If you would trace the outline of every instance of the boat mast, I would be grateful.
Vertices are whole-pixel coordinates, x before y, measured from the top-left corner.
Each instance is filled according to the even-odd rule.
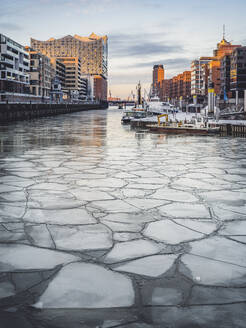
[[[137,87],[138,101],[138,105],[142,105],[142,100],[141,91],[141,87],[140,80]]]

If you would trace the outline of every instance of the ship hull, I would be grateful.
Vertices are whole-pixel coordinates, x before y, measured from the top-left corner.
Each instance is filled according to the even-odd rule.
[[[159,126],[149,125],[147,126],[150,131],[151,132],[169,134],[183,134],[202,135],[212,135],[216,134],[220,132],[219,128],[200,128],[172,127],[168,127]]]

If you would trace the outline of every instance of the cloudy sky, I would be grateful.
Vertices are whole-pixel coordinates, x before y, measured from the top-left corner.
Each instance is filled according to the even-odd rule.
[[[245,24],[246,0],[208,0],[204,1],[194,0],[34,0],[0,0],[0,31],[17,41],[25,45],[29,44],[31,37],[41,40],[45,40],[51,37],[59,38],[68,34],[78,34],[82,36],[87,36],[92,32],[101,35],[109,35],[109,88],[113,96],[127,97],[140,79],[146,90],[148,90],[151,82],[153,64],[162,63],[165,67],[165,77],[169,78],[189,68],[191,60],[202,55],[211,55],[216,43],[222,39],[222,24],[226,23],[226,38],[236,44],[246,45],[246,32]]]

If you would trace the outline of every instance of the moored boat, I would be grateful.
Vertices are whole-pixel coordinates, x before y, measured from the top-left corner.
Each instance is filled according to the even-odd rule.
[[[162,133],[167,134],[186,134],[203,135],[216,134],[220,132],[220,128],[216,127],[199,127],[192,125],[186,124],[188,125],[183,125],[179,126],[178,124],[173,124],[169,125],[162,126],[156,125],[147,125],[147,129],[148,128],[150,132]]]

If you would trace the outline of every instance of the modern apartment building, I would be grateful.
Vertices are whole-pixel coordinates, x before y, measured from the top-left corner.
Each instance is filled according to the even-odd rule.
[[[152,89],[152,94],[160,96],[160,91],[161,83],[164,79],[164,69],[163,65],[154,65],[153,68]]]
[[[242,46],[238,45],[233,45],[225,39],[224,35],[223,38],[217,45],[217,49],[214,50],[214,58],[210,63],[210,70],[209,79],[210,83],[214,90],[215,94],[220,95],[224,92],[221,88],[221,62],[224,56],[231,55],[234,49],[235,49]]]
[[[230,72],[230,88],[232,92],[239,91],[239,97],[243,97],[243,91],[246,90],[246,47],[244,46],[245,47],[235,48],[231,55]]]
[[[61,86],[63,90],[65,89],[65,85],[66,71],[66,66],[60,61],[57,58],[53,57],[51,59],[50,57],[50,62],[55,72],[55,76],[59,79]]]
[[[25,50],[28,52],[30,61],[30,69],[29,73],[30,77],[30,92],[31,94],[42,98],[42,100],[49,100],[50,98],[51,82],[55,75],[55,71],[52,65],[51,66],[50,58],[40,53],[29,47],[25,47]]]
[[[24,99],[24,97],[28,95],[29,91],[29,55],[25,50],[24,46],[23,46],[4,35],[0,33],[0,100],[14,100],[13,96],[20,101]]]
[[[202,78],[204,78],[203,69],[204,65],[208,64],[213,58],[214,57],[199,57],[201,58],[197,60],[193,60],[191,64],[191,94],[192,96],[197,95],[204,95],[204,86],[206,81]]]
[[[221,60],[220,74],[221,92],[221,96],[222,98],[229,97],[231,96],[230,91],[230,72],[231,60],[231,56],[229,55],[225,55]]]
[[[208,88],[209,86],[213,89],[215,94],[220,95],[224,92],[221,87],[221,64],[223,57],[231,54],[234,49],[240,47],[240,45],[233,45],[227,41],[223,35],[223,39],[217,44],[217,48],[213,52],[213,57],[201,57],[200,59],[192,61],[191,66],[191,95],[197,95],[206,96],[208,92]]]
[[[81,61],[79,57],[57,57],[58,61],[62,63],[65,67],[65,85],[64,92],[67,93],[69,98],[70,98],[74,95],[79,95],[79,91],[80,91],[82,87],[81,68]]]

